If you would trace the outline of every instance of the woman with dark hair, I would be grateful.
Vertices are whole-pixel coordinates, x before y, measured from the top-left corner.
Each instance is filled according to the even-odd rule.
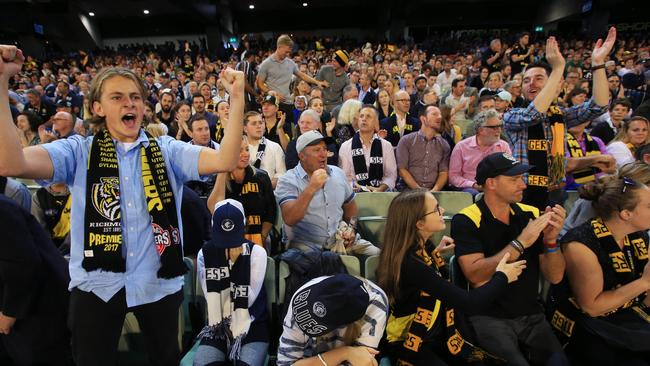
[[[376,109],[378,110],[379,116],[379,122],[386,118],[390,116],[393,112],[393,108],[391,104],[391,96],[390,92],[385,89],[380,89],[377,93],[377,98],[375,104]]]
[[[24,147],[38,145],[40,142],[40,138],[38,132],[38,127],[43,124],[42,118],[36,114],[32,112],[28,111],[24,111],[18,115],[16,119],[16,127],[18,128],[20,136],[21,144]]]
[[[483,89],[485,85],[487,85],[489,74],[489,68],[487,67],[482,67],[480,70],[480,74],[472,79],[470,83],[470,86],[476,88],[477,90],[481,90]]]
[[[555,300],[551,323],[564,343],[566,352],[574,364],[605,365],[650,365],[650,318],[648,314],[650,283],[650,265],[648,261],[648,230],[650,226],[650,189],[646,185],[627,176],[620,175],[603,177],[599,181],[586,184],[579,189],[581,198],[591,201],[596,216],[566,233],[560,241],[566,262],[566,275],[564,281],[552,289],[552,299]]]
[[[461,316],[454,315],[454,307],[464,311],[475,311],[490,303],[507,289],[507,284],[516,280],[525,267],[525,260],[508,263],[509,254],[504,255],[496,268],[496,272],[488,283],[469,292],[448,282],[441,273],[446,265],[439,252],[454,249],[453,241],[445,236],[437,248],[430,240],[431,235],[445,229],[444,211],[432,193],[425,189],[417,189],[400,193],[390,204],[377,273],[378,282],[389,298],[391,312],[387,326],[388,353],[394,364],[431,365],[462,364],[471,354],[489,357],[487,353],[462,339]]]
[[[452,151],[456,144],[462,140],[462,132],[460,127],[455,124],[453,120],[455,112],[454,108],[450,107],[447,104],[440,106],[441,116],[442,114],[442,120],[440,126],[441,130],[440,132],[442,136],[448,143],[450,147],[450,151]]]
[[[192,139],[191,136],[191,132],[189,129],[188,123],[191,117],[191,107],[189,103],[185,101],[179,101],[174,107],[172,111],[172,115],[174,116],[174,120],[170,125],[168,134],[172,136],[181,141],[188,142]]]

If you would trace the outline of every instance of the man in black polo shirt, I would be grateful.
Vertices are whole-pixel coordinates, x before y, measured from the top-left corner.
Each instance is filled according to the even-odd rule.
[[[520,34],[518,42],[513,48],[512,52],[510,54],[510,64],[512,68],[512,75],[520,73],[527,67],[527,65],[533,61],[533,54],[534,46],[529,46],[530,35],[527,31]]]
[[[456,245],[455,253],[461,269],[471,286],[475,288],[487,283],[495,271],[498,262],[506,253],[510,254],[510,261],[526,259],[526,267],[519,280],[509,285],[506,293],[493,303],[484,305],[482,313],[470,314],[469,319],[474,328],[481,347],[493,354],[507,360],[509,365],[550,364],[568,364],[560,344],[545,319],[543,310],[537,300],[540,271],[549,282],[556,284],[562,280],[565,268],[565,261],[556,241],[567,212],[560,206],[548,207],[541,216],[537,208],[519,203],[526,187],[522,175],[532,168],[503,153],[493,153],[484,158],[477,167],[476,182],[484,188],[484,198],[463,210],[452,219],[451,233]]]

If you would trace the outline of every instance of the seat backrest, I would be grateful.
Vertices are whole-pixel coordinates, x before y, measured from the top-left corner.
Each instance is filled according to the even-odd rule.
[[[564,203],[564,207],[567,213],[567,214],[571,212],[572,207],[579,197],[579,195],[578,191],[571,190],[567,190],[566,192],[567,194],[567,198]]]
[[[341,259],[349,274],[353,276],[361,276],[361,268],[359,259],[355,256],[349,255],[340,255]]]
[[[374,255],[366,258],[365,263],[365,267],[364,271],[365,277],[366,278],[371,281],[376,283],[376,272],[379,262],[380,255]]]
[[[275,260],[273,258],[267,257],[267,264],[265,276],[264,281],[264,287],[266,292],[267,298],[267,308],[270,314],[272,314],[272,304],[276,303],[277,295],[277,289],[275,272],[276,266]]]
[[[358,217],[369,216],[386,216],[391,202],[400,192],[362,192],[355,195],[355,199],[358,209]]]
[[[439,192],[434,192],[434,195],[438,201],[438,204],[445,209],[445,215],[450,217],[456,214],[465,208],[473,204],[474,200],[471,194],[467,192],[449,191],[441,191]]]

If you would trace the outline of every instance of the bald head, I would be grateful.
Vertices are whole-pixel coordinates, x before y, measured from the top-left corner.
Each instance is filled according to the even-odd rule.
[[[394,94],[393,100],[394,108],[399,112],[403,114],[408,113],[408,112],[410,108],[410,97],[408,93],[405,91],[401,90]]]
[[[58,112],[52,117],[53,125],[52,129],[61,137],[68,136],[73,130],[75,125],[76,119],[71,113],[63,111]]]

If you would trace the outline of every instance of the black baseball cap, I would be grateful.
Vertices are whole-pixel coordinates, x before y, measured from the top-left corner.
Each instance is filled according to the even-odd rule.
[[[478,164],[476,171],[476,184],[483,185],[488,178],[494,178],[501,175],[508,176],[514,176],[522,174],[529,171],[533,166],[521,163],[508,154],[500,152],[494,153],[487,156]]]
[[[262,104],[267,103],[273,104],[277,106],[277,100],[275,96],[273,95],[268,95],[263,99]]]

